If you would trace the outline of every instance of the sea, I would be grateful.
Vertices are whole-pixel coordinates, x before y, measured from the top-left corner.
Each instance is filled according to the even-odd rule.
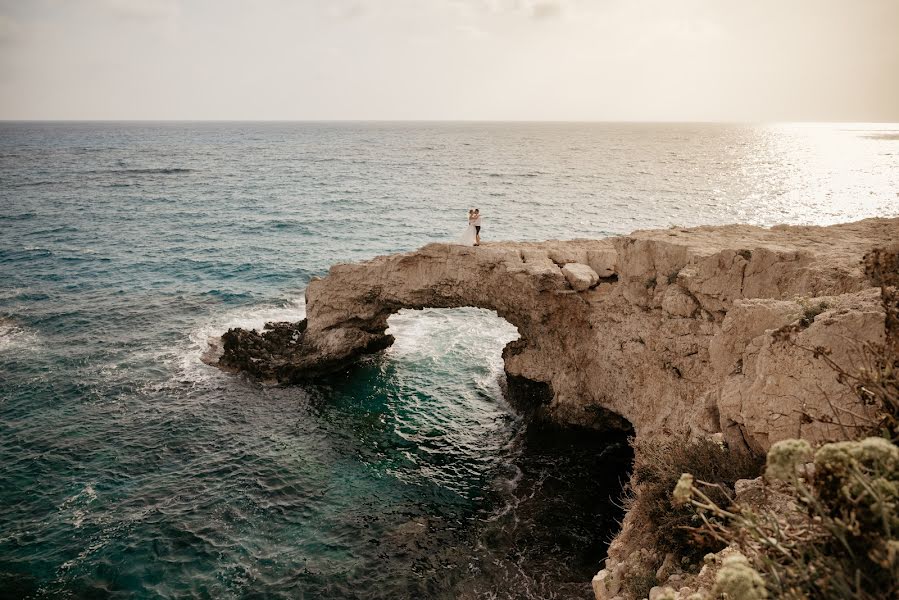
[[[259,327],[268,320],[302,320],[304,287],[332,265],[459,239],[469,208],[481,209],[484,241],[595,238],[646,228],[733,223],[822,225],[899,213],[899,124],[739,124],[255,122],[0,122],[0,598],[341,598],[591,598],[590,577],[598,570],[621,516],[631,453],[624,437],[550,428],[514,411],[505,399],[501,349],[519,333],[494,313],[477,309],[402,311],[388,321],[397,343],[340,374],[303,386],[265,386],[202,363],[209,341],[233,326]]]

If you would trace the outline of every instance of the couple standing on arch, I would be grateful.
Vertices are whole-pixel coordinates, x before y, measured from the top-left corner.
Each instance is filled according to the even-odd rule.
[[[475,208],[468,211],[468,227],[460,241],[461,245],[476,246],[480,246],[480,234],[482,219],[479,209]]]

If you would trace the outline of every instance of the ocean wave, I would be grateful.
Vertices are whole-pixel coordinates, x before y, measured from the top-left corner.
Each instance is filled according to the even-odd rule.
[[[67,233],[75,233],[79,232],[79,228],[73,225],[62,225],[60,226],[36,230],[28,232],[27,235],[31,237],[43,236],[52,234]]]
[[[71,496],[65,499],[59,507],[60,512],[71,514],[71,523],[77,529],[82,526],[90,510],[86,507],[97,499],[97,494],[92,484],[88,483],[85,487]]]
[[[278,219],[274,220],[258,222],[251,225],[246,226],[247,230],[252,231],[265,231],[273,229],[278,230],[288,230],[300,234],[306,234],[311,233],[308,225],[298,220],[285,220]]]
[[[867,135],[861,136],[868,139],[872,139],[890,141],[899,141],[899,133],[895,132],[889,132],[885,133],[874,133]]]
[[[232,302],[252,299],[253,294],[249,292],[237,292],[219,289],[212,289],[201,293],[202,296],[207,296],[219,299],[225,302]],[[242,266],[237,268],[238,272],[249,269],[246,267]]]
[[[212,316],[190,332],[185,343],[168,352],[168,360],[179,379],[195,383],[205,382],[221,373],[208,365],[216,360],[221,351],[220,341],[221,335],[232,328],[261,329],[266,323],[284,321],[295,322],[304,319],[306,315],[305,301],[300,298],[287,300],[277,304],[267,304],[230,310],[224,313]]]
[[[119,171],[123,173],[134,174],[174,174],[189,173],[194,171],[194,169],[186,168],[145,168],[141,169],[126,169]]]
[[[12,319],[0,317],[0,352],[29,350],[34,348],[38,344],[39,339],[36,333],[21,326],[13,322]]]
[[[35,218],[37,215],[33,212],[27,212],[23,213],[6,215],[0,215],[0,221],[12,221],[29,220]]]
[[[50,186],[63,184],[68,183],[67,181],[45,180],[40,181],[17,183],[11,184],[10,187],[15,188],[38,187]]]
[[[194,169],[177,167],[163,167],[161,168],[134,168],[116,169],[100,170],[86,171],[90,174],[111,174],[134,175],[154,175],[158,174],[165,175],[181,174],[194,172]]]
[[[388,331],[396,340],[390,349],[388,355],[398,360],[431,363],[448,359],[451,365],[473,362],[485,367],[477,379],[478,387],[493,392],[496,385],[496,376],[502,372],[503,365],[501,355],[502,347],[519,337],[518,329],[492,311],[472,308],[448,309],[402,310],[389,318]]]

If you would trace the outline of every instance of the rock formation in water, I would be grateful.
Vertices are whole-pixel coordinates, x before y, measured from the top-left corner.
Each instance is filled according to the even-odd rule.
[[[822,360],[815,360],[813,349],[827,348],[833,361],[851,370],[867,342],[882,342],[885,330],[885,312],[877,282],[866,279],[861,260],[870,249],[899,241],[899,219],[873,219],[829,227],[775,227],[769,229],[739,225],[643,231],[610,239],[488,244],[477,248],[433,243],[417,251],[332,267],[327,277],[311,281],[306,291],[308,320],[298,323],[271,323],[261,332],[234,329],[224,335],[220,367],[243,371],[262,380],[291,383],[348,367],[358,356],[384,348],[394,341],[386,332],[388,316],[402,309],[473,307],[492,309],[519,329],[520,338],[508,344],[503,353],[510,388],[542,419],[597,428],[633,429],[638,437],[672,435],[685,440],[706,437],[724,439],[733,450],[763,453],[776,441],[792,437],[819,441],[843,439],[846,426],[869,416],[874,407],[864,405]],[[623,570],[649,552],[645,532],[629,513],[610,550],[606,566],[593,581],[597,599],[618,598]],[[792,332],[790,343],[777,333],[787,328]],[[666,572],[664,578],[671,586],[678,576]],[[691,589],[702,587],[703,569]],[[742,482],[736,492],[750,488],[753,482]]]
[[[224,334],[221,367],[245,371],[260,379],[289,384],[346,367],[360,355],[387,347],[393,340],[386,332],[388,316],[402,309],[477,307],[493,310],[518,328],[521,338],[506,346],[503,355],[510,381],[530,383],[544,403],[537,408],[541,416],[558,422],[600,427],[632,425],[638,436],[669,434],[696,437],[721,433],[732,448],[764,452],[776,440],[792,437],[820,440],[841,438],[840,426],[818,418],[833,413],[828,401],[842,408],[847,419],[870,410],[855,399],[826,366],[795,344],[779,343],[771,332],[794,323],[802,329],[796,339],[800,346],[832,348],[835,361],[850,366],[862,343],[883,338],[884,316],[877,290],[865,278],[860,260],[869,249],[899,239],[899,219],[870,219],[861,222],[824,227],[777,226],[770,229],[741,225],[642,231],[610,239],[486,244],[477,248],[433,243],[413,252],[381,257],[362,263],[334,265],[326,277],[311,281],[306,292],[307,320],[298,324],[274,323],[261,333],[236,329]]]

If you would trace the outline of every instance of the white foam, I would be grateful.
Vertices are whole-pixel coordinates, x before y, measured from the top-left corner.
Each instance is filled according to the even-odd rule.
[[[397,339],[390,350],[391,355],[400,358],[437,360],[449,354],[457,353],[476,357],[480,359],[488,358],[493,371],[502,366],[500,351],[509,342],[520,337],[517,329],[492,311],[472,308],[452,309],[403,310],[390,317],[387,331]]]
[[[390,317],[387,331],[396,337],[396,341],[389,351],[390,359],[417,362],[439,362],[450,356],[473,357],[486,367],[484,374],[477,378],[476,385],[493,395],[497,375],[502,372],[501,350],[508,342],[520,337],[517,329],[492,311],[472,308],[449,309],[403,310]],[[173,367],[176,379],[196,383],[206,382],[222,376],[221,371],[208,365],[220,351],[220,336],[231,328],[260,329],[268,322],[278,321],[297,322],[306,317],[305,301],[301,297],[287,300],[277,305],[270,304],[242,308],[212,316],[190,332],[184,344],[164,352],[165,362]]]
[[[181,347],[174,349],[173,363],[179,378],[194,381],[205,381],[220,374],[219,370],[204,363],[203,358],[213,356],[220,351],[220,338],[229,328],[260,329],[267,323],[283,321],[296,322],[305,318],[306,310],[304,299],[288,299],[281,305],[262,305],[231,310],[222,314],[213,316],[189,333],[187,342]]]
[[[0,318],[0,352],[28,350],[34,349],[39,343],[39,339],[36,333],[20,326],[7,319]]]
[[[389,318],[387,331],[397,339],[388,351],[387,358],[395,362],[401,370],[406,366],[425,366],[427,371],[433,366],[452,374],[457,369],[464,369],[481,395],[501,401],[502,397],[500,382],[503,372],[502,350],[506,344],[520,337],[517,328],[498,316],[494,311],[472,308],[449,309],[402,310]],[[484,401],[474,394],[467,401],[479,406]]]
[[[84,489],[63,501],[59,508],[62,511],[70,511],[72,516],[72,523],[75,528],[81,527],[89,512],[85,507],[98,498],[96,492],[91,484],[87,484]]]

